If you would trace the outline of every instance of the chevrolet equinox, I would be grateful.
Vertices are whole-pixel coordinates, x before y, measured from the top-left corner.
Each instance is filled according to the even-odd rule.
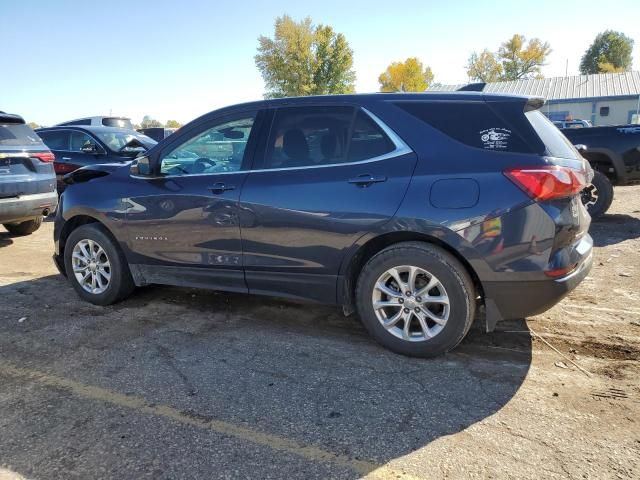
[[[462,340],[479,312],[489,332],[498,321],[536,315],[552,307],[588,274],[592,261],[592,240],[588,233],[590,219],[578,196],[593,174],[580,154],[540,111],[544,99],[465,92],[347,95],[267,100],[224,108],[199,117],[128,164],[107,164],[84,167],[68,175],[55,222],[55,263],[83,299],[98,305],[112,304],[129,296],[137,285],[163,284],[296,298],[343,306],[346,313],[356,311],[371,336],[385,347],[405,355],[429,357],[451,350]]]

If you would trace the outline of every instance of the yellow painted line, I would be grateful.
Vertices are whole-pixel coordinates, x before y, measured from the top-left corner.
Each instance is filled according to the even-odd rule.
[[[348,468],[367,478],[400,478],[409,480],[419,478],[387,466],[364,460],[356,460],[344,455],[334,453],[314,446],[302,444],[284,437],[261,432],[220,420],[208,420],[190,416],[171,406],[151,404],[143,398],[126,395],[100,387],[88,385],[62,377],[35,370],[16,367],[8,363],[0,361],[0,374],[27,379],[42,385],[70,390],[76,396],[134,410],[141,413],[166,418],[187,425],[193,426],[269,448],[274,450],[293,454],[310,461],[333,464]]]

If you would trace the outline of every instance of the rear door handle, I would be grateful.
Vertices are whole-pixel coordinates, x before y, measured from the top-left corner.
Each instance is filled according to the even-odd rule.
[[[216,194],[220,194],[226,191],[230,190],[234,190],[236,187],[233,185],[228,185],[222,182],[218,182],[208,187],[208,188],[212,193]]]
[[[367,187],[372,184],[375,183],[385,182],[388,178],[384,176],[376,176],[369,174],[362,174],[348,180],[349,184],[354,184],[361,187]]]

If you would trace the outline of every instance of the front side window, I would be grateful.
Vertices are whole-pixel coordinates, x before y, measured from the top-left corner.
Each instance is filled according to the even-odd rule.
[[[69,151],[69,130],[64,130],[62,131],[55,131],[37,132],[40,137],[50,150]]]
[[[239,171],[241,167],[248,141],[254,125],[255,115],[251,115],[243,118],[218,124],[194,136],[163,157],[161,163],[161,173],[167,175],[179,175],[210,174]]]
[[[82,146],[89,144],[97,144],[90,136],[85,133],[81,132],[77,132],[73,131],[75,132],[71,132],[71,145],[70,150],[74,152],[81,152]]]

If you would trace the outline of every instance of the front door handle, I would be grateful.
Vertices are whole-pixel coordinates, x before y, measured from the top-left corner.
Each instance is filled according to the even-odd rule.
[[[374,183],[386,182],[387,177],[383,176],[376,176],[369,174],[362,174],[348,180],[349,184],[354,184],[361,187],[367,187]]]
[[[234,190],[236,187],[233,185],[228,185],[222,182],[218,182],[208,187],[208,188],[212,193],[216,194],[220,194],[226,191],[230,190]]]

